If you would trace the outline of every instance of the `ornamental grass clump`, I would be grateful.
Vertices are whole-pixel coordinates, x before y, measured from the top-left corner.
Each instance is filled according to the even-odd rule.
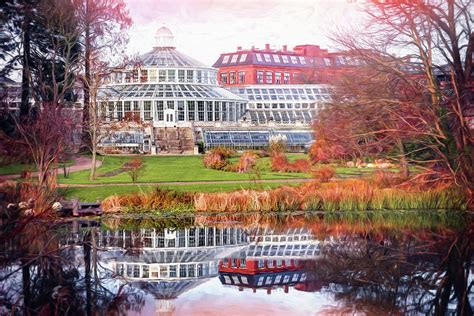
[[[333,182],[322,185],[318,182],[313,182],[297,187],[283,187],[266,191],[243,190],[227,193],[201,193],[195,196],[194,203],[196,211],[239,212],[259,211],[264,212],[301,210],[322,211],[334,212],[341,211],[388,210],[426,210],[451,209],[464,210],[467,206],[467,197],[464,191],[456,188],[442,189],[429,189],[422,192],[409,191],[393,188],[380,188],[373,186],[370,182],[362,180],[344,180],[346,181]]]
[[[225,168],[228,164],[228,162],[221,154],[216,152],[210,151],[205,154],[203,158],[203,163],[205,167],[210,169],[221,170]]]
[[[108,197],[102,201],[101,205],[104,212],[120,212],[118,211],[127,212],[131,211],[134,212],[144,212],[162,210],[183,210],[192,208],[192,194],[179,192],[171,190],[167,190],[157,187],[156,189],[146,193],[142,192],[119,196],[117,195],[113,195]]]
[[[236,171],[240,173],[245,173],[250,171],[255,167],[258,156],[254,152],[250,151],[246,151],[240,156],[239,160],[236,165]]]

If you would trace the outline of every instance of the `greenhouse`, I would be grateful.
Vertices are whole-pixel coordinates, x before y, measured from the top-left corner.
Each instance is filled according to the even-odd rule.
[[[227,147],[237,149],[256,149],[268,147],[271,136],[280,136],[284,138],[289,149],[304,149],[312,143],[313,139],[312,132],[309,130],[285,130],[267,129],[239,130],[203,130],[204,146],[207,149],[215,147]]]
[[[112,142],[118,148],[127,148],[135,152],[154,153],[164,152],[183,153],[191,153],[194,147],[194,143],[192,128],[197,127],[214,126],[217,122],[221,124],[236,124],[246,110],[246,100],[217,85],[216,76],[216,70],[203,64],[180,52],[174,46],[172,33],[167,27],[161,27],[157,32],[155,39],[157,44],[151,51],[138,57],[138,62],[134,63],[133,67],[114,69],[109,77],[107,83],[99,90],[98,99],[104,128],[107,128],[107,123],[134,121],[138,121],[150,126],[142,130],[144,135],[133,138],[143,140],[143,144],[138,144],[134,142],[135,146],[122,146],[118,143],[123,137],[108,136],[105,141],[109,146]],[[128,132],[126,127],[122,127],[122,131]]]

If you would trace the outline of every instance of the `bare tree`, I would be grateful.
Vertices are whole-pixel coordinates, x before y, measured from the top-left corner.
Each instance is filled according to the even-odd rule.
[[[421,93],[412,98],[406,98],[406,102],[411,102],[410,111],[399,115],[401,120],[406,120],[424,148],[434,156],[435,166],[443,168],[458,185],[466,187],[472,196],[474,192],[474,146],[472,134],[467,123],[467,110],[473,106],[472,80],[474,41],[472,26],[474,5],[470,0],[448,0],[446,1],[402,1],[382,3],[378,1],[372,1],[363,7],[368,20],[362,28],[339,32],[333,37],[342,47],[352,52],[382,75],[391,76],[393,82],[400,82],[414,90]],[[387,132],[404,133],[406,125],[400,125]],[[414,118],[417,123],[413,124],[406,118]],[[372,131],[373,135],[388,131]],[[386,100],[379,99],[381,105]],[[410,58],[399,57],[404,54]],[[398,103],[404,99],[395,99]]]
[[[94,64],[96,59],[104,56],[105,51],[112,53],[108,55],[113,57],[115,53],[120,52],[127,39],[126,34],[124,30],[128,28],[132,22],[125,4],[123,0],[73,0],[75,8],[76,15],[80,21],[82,40],[84,47],[84,76],[83,74],[84,89],[83,126],[89,125],[89,116],[90,112],[89,105],[92,99],[91,92],[91,83],[94,79]],[[84,131],[83,138],[86,143],[90,147],[89,131]]]

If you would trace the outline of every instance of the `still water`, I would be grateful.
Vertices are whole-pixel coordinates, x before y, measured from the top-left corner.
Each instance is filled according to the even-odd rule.
[[[391,213],[314,214],[223,216],[196,216],[160,218],[103,218],[99,220],[77,220],[58,223],[34,221],[4,221],[0,242],[0,315],[280,315],[471,315],[474,303],[473,273],[474,223],[470,215],[459,213]]]

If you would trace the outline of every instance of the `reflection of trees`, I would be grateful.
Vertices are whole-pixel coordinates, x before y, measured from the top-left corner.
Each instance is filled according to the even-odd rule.
[[[331,285],[331,291],[335,293],[335,299],[344,301],[346,305],[361,309],[358,311],[380,313],[383,305],[383,313],[416,313],[444,315],[455,310],[448,310],[448,306],[456,306],[455,312],[459,315],[472,315],[472,307],[468,295],[472,292],[473,280],[469,276],[472,252],[470,241],[474,234],[472,228],[456,233],[447,233],[414,234],[402,236],[386,236],[382,239],[369,234],[348,236],[331,241],[323,248],[324,258],[316,263],[313,272],[317,279],[327,280]]]
[[[97,228],[89,228],[80,244],[64,245],[60,243],[65,240],[67,231],[62,230],[55,226],[42,222],[29,221],[27,224],[20,221],[14,224],[9,223],[7,228],[4,224],[0,239],[2,246],[0,253],[0,278],[1,290],[0,305],[8,307],[12,312],[22,310],[22,314],[29,315],[41,314],[64,315],[100,314],[121,315],[130,309],[139,310],[144,303],[142,295],[123,284],[119,286],[107,285],[113,278],[112,273],[99,264],[96,242]]]

